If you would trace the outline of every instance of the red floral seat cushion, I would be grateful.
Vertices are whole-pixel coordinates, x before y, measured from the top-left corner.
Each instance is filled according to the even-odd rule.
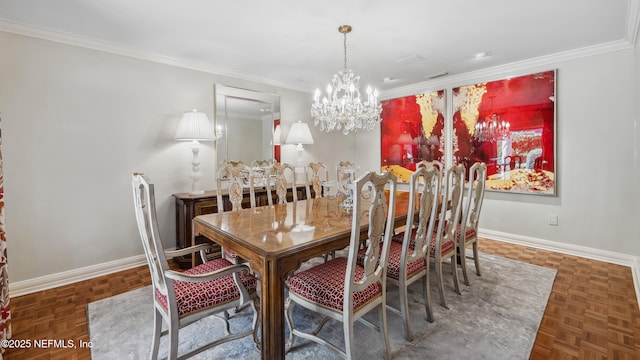
[[[189,282],[176,280],[173,282],[178,310],[180,316],[222,304],[239,298],[240,294],[239,290],[234,281],[232,274],[226,276],[205,282]],[[232,263],[225,259],[218,258],[197,266],[184,272],[186,274],[202,274],[215,271],[233,265]],[[241,274],[241,281],[250,293],[256,292],[256,280],[253,275]],[[156,295],[158,300],[165,309],[169,308],[167,298],[157,290]]]
[[[287,285],[290,292],[326,307],[341,311],[343,310],[345,282],[345,277],[347,266],[347,258],[339,257],[298,273],[287,280]],[[362,291],[354,293],[354,310],[358,309],[373,299],[381,295],[381,283],[375,282]],[[363,278],[364,271],[361,266],[356,265],[355,276],[355,280],[358,281]]]
[[[441,253],[443,254],[449,252],[454,246],[454,242],[451,240],[441,243]],[[434,257],[435,255],[436,243],[436,234],[434,234],[431,241],[430,246],[430,256]]]
[[[392,236],[392,241],[397,243],[401,243],[404,241],[405,231],[402,231]],[[415,246],[415,239],[414,241],[417,232],[417,228],[412,228],[410,238],[410,247],[412,250]]]
[[[388,260],[387,271],[387,276],[394,279],[398,280],[400,273],[401,258],[402,252],[402,244],[396,242],[392,242],[390,247]],[[419,271],[425,268],[426,262],[424,258],[421,258],[409,263],[407,266],[407,278],[409,278]]]
[[[476,237],[476,230],[473,228],[466,228],[465,231],[465,240],[469,240],[475,237]],[[458,238],[461,230],[462,225],[458,225],[458,227],[456,233],[456,238]]]
[[[397,242],[391,242],[387,266],[387,276],[397,280],[399,279],[402,250],[402,244]],[[418,259],[408,264],[407,269],[407,278],[409,278],[426,266],[426,262],[425,259]],[[357,262],[358,265],[362,266],[366,253],[366,248],[358,251]]]

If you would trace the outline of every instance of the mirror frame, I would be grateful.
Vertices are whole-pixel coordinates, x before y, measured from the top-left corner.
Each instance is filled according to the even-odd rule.
[[[240,88],[219,84],[214,84],[214,116],[216,127],[216,133],[220,134],[216,143],[216,167],[224,160],[241,160],[239,159],[229,159],[228,156],[229,133],[228,129],[229,117],[227,106],[227,98],[240,99],[245,99],[249,101],[259,102],[271,104],[271,139],[272,137],[270,159],[274,159],[275,151],[273,141],[273,133],[275,126],[274,120],[280,120],[280,96],[276,94]],[[232,142],[241,143],[242,139],[231,139]],[[263,135],[266,130],[263,125]],[[251,159],[254,160],[267,160],[265,159]]]

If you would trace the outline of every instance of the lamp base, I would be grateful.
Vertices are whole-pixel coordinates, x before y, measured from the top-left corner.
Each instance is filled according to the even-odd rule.
[[[204,194],[204,190],[194,190],[189,192],[190,195],[200,195]]]

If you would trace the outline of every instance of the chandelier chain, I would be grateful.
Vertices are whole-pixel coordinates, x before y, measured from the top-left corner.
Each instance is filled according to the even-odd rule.
[[[343,33],[344,41],[343,39],[344,55],[344,68],[346,71],[347,67],[347,47],[346,32]]]

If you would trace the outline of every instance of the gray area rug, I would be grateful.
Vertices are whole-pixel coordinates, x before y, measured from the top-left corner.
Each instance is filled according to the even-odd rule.
[[[393,359],[528,359],[541,321],[556,274],[555,270],[481,253],[481,277],[476,276],[472,263],[470,276],[471,286],[461,285],[462,296],[453,291],[450,269],[445,263],[446,284],[445,289],[449,310],[440,306],[432,263],[431,282],[431,296],[435,322],[430,324],[425,320],[425,312],[420,283],[413,283],[409,289],[409,302],[414,338],[411,343],[404,339],[400,317],[388,311],[389,331]],[[152,291],[150,286],[88,304],[89,335],[93,344],[92,355],[93,360],[118,359],[148,359],[151,341],[153,317]],[[208,342],[222,334],[222,321],[209,317],[180,330],[179,355],[200,344]],[[259,359],[260,355],[250,337],[230,342],[196,355],[193,359]],[[356,327],[356,350],[358,359],[379,359],[385,356],[380,334],[357,322]],[[338,355],[322,346],[297,337],[286,359],[339,359]],[[330,321],[320,333],[335,344],[343,346],[341,322]],[[252,310],[248,307],[232,317],[232,331],[250,328]],[[317,322],[318,316],[297,306],[295,312],[296,323],[302,328],[309,328],[309,321]],[[397,307],[398,299],[396,286],[388,286],[388,303]],[[168,345],[164,336],[160,346],[160,358],[166,358]],[[377,314],[374,310],[368,318],[377,322]]]

